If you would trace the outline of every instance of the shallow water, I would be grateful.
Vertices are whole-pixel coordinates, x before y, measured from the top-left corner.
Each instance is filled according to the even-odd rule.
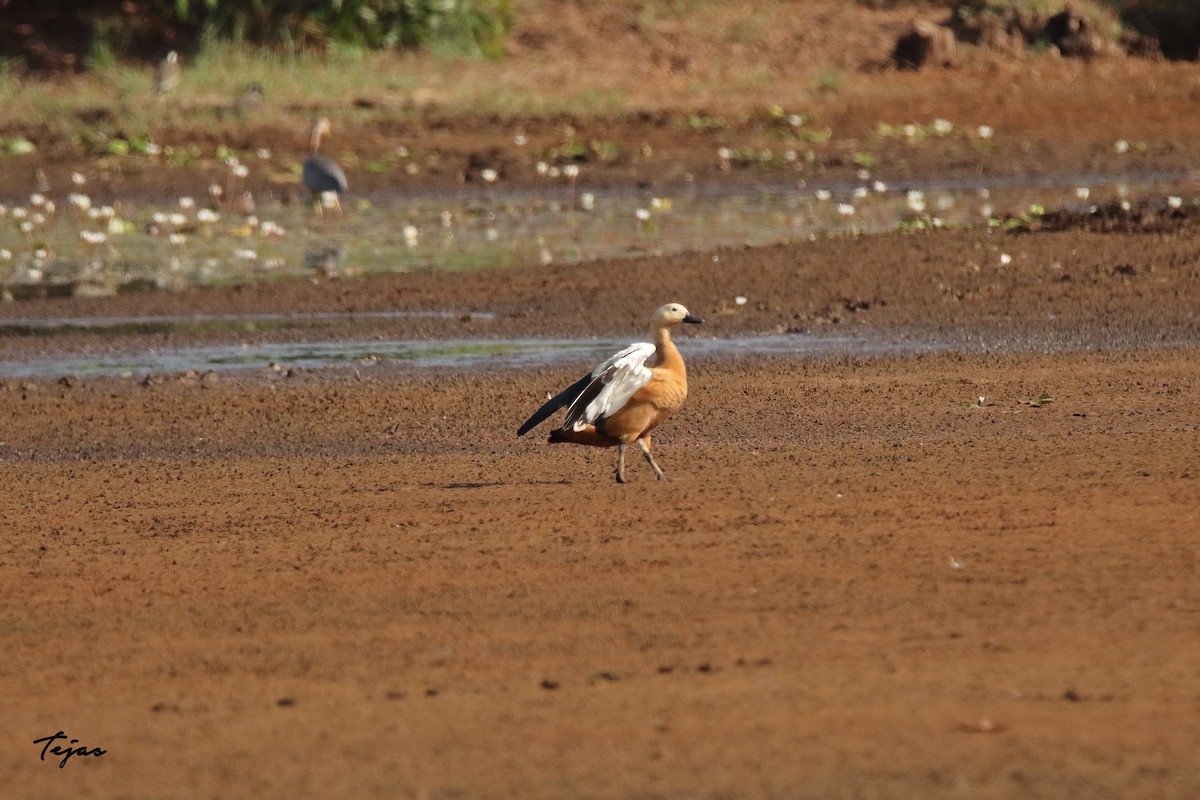
[[[513,339],[509,340],[396,340],[392,341],[226,344],[152,350],[108,355],[50,354],[20,361],[0,359],[0,378],[112,377],[211,371],[273,372],[341,366],[363,369],[401,364],[422,368],[439,368],[480,366],[515,367],[576,361],[584,371],[630,343],[616,340]],[[833,354],[878,355],[934,351],[950,347],[939,343],[891,340],[879,338],[788,334],[721,339],[685,338],[678,343],[687,358],[732,358],[748,355],[816,356]]]
[[[52,212],[43,201],[6,208],[0,216],[0,289],[15,298],[61,294],[105,294],[326,275],[353,275],[426,270],[482,269],[710,249],[719,246],[757,245],[851,232],[882,232],[906,226],[980,224],[1003,214],[1023,214],[1031,208],[1081,208],[1125,197],[1187,196],[1186,175],[1147,174],[1138,176],[1078,175],[887,185],[867,176],[853,184],[699,187],[662,195],[636,190],[590,192],[583,182],[574,187],[560,181],[534,190],[506,191],[500,186],[449,193],[346,198],[346,214],[316,214],[309,206],[259,202],[252,215],[226,207],[210,210],[191,204],[148,204],[130,200],[85,212],[63,197],[50,197]]]
[[[253,325],[285,325],[308,326],[325,322],[427,318],[440,319],[458,319],[468,312],[439,310],[422,311],[388,310],[381,311],[327,312],[284,312],[276,313],[157,315],[43,318],[0,318],[0,331],[29,335],[40,331],[140,329],[152,330],[195,327],[218,328],[224,325],[243,327]],[[495,316],[487,312],[470,312],[470,316],[487,319]]]

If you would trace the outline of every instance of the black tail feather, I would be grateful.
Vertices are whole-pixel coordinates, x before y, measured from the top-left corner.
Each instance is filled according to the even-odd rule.
[[[517,436],[522,436],[549,417],[561,408],[570,404],[581,395],[592,380],[590,372],[578,381],[562,391],[549,400],[530,417],[517,431]]]

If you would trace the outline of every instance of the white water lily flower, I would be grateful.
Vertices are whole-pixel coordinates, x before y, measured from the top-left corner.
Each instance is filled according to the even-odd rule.
[[[593,211],[595,204],[595,195],[589,192],[587,193],[583,193],[580,197],[580,207],[586,211]]]
[[[844,216],[853,216],[856,212],[855,207],[851,204],[847,203],[840,203],[836,205],[838,213]]]
[[[814,197],[819,201],[828,201],[832,195],[830,191],[825,189],[819,189],[814,192]]]
[[[1000,264],[1006,266],[1010,264],[1013,260],[1011,255],[1006,253],[1002,253],[999,257]]]
[[[82,173],[78,172],[73,172],[71,175],[71,180],[73,184],[77,186],[81,186],[85,184],[87,179]]]
[[[985,125],[981,125],[977,127],[977,132],[980,138],[987,139],[993,138],[994,130],[991,126]]]
[[[1182,198],[1178,196],[1169,196],[1167,199],[1167,204],[1169,208],[1174,209],[1179,209],[1182,205]]]
[[[197,212],[196,217],[199,222],[206,224],[211,224],[216,222],[220,219],[220,215],[208,208],[202,208]]]
[[[573,180],[578,177],[580,170],[579,166],[576,164],[568,164],[563,167],[563,174],[568,178]]]
[[[1124,154],[1128,152],[1130,145],[1125,139],[1118,139],[1113,146],[1114,151],[1118,154]]]
[[[195,200],[189,196],[179,197],[178,203],[180,207],[185,210],[192,210],[195,206]]]
[[[85,231],[80,232],[79,236],[86,244],[94,246],[97,245],[102,244],[107,241],[107,235],[102,232]]]
[[[498,172],[494,169],[487,168],[482,170],[480,174],[483,180],[488,183],[491,183],[496,181],[498,177]]]
[[[643,221],[649,220],[650,216],[650,211],[645,208],[639,208],[635,211],[635,215],[638,220]]]

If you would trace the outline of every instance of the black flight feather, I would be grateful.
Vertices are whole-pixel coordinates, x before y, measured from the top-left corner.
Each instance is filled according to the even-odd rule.
[[[574,402],[593,380],[592,374],[588,373],[578,381],[562,391],[549,400],[522,425],[517,432],[517,436],[522,436],[549,417],[561,408]]]

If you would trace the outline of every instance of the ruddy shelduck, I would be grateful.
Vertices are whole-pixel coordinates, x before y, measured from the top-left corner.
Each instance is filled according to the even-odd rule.
[[[684,362],[670,335],[670,329],[680,323],[699,324],[703,322],[679,303],[669,303],[657,309],[651,319],[652,342],[635,343],[608,359],[578,381],[549,400],[520,427],[517,436],[525,434],[565,405],[568,409],[563,425],[549,434],[549,443],[567,442],[602,447],[617,447],[616,482],[625,483],[624,466],[625,448],[636,441],[659,481],[666,477],[651,453],[651,432],[682,407],[687,395],[687,378]]]

